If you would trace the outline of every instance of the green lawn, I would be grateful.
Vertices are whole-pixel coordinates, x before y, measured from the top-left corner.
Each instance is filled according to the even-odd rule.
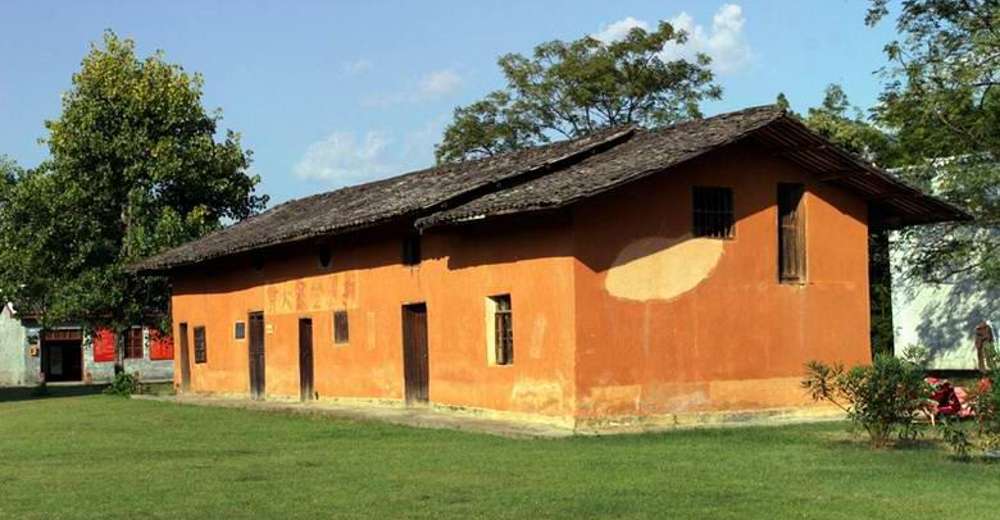
[[[993,519],[1000,506],[1000,464],[952,462],[946,452],[930,447],[874,451],[844,435],[845,424],[690,431],[654,435],[526,441],[447,431],[434,431],[318,417],[195,407],[95,395],[0,402],[0,518],[312,518],[710,518],[714,519],[841,518],[888,518]]]

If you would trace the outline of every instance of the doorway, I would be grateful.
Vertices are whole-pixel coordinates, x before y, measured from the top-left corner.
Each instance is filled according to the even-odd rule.
[[[427,319],[427,313],[426,304],[403,305],[402,310],[402,326],[405,396],[407,405],[415,405],[426,404],[429,399],[429,377]]]
[[[45,382],[78,382],[83,380],[83,369],[82,344],[81,340],[55,341],[42,340],[41,345],[41,371],[45,374]]]
[[[299,320],[299,361],[300,383],[300,400],[305,401],[313,400],[314,395],[314,377],[313,354],[312,320],[308,318],[303,318]]]
[[[248,350],[249,368],[250,395],[252,399],[264,399],[266,389],[265,366],[265,333],[264,314],[260,312],[253,312],[248,315],[249,329],[249,346]]]
[[[189,362],[188,323],[179,323],[180,349],[180,356],[179,361],[180,365],[181,391],[186,392],[190,391],[191,369]]]

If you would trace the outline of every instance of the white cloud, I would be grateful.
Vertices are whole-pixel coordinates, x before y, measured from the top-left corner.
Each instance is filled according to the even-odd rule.
[[[633,28],[640,28],[644,30],[649,30],[649,25],[645,21],[639,20],[631,16],[629,16],[624,19],[609,24],[590,36],[602,42],[607,43],[624,39]]]
[[[421,77],[417,85],[416,94],[426,96],[438,97],[450,94],[456,90],[462,82],[462,78],[458,74],[451,70],[443,70],[429,73]]]
[[[712,58],[712,69],[721,74],[731,74],[740,70],[749,64],[753,59],[754,55],[744,33],[745,16],[739,4],[723,4],[714,15],[710,29],[698,23],[685,11],[668,20],[674,28],[686,32],[689,40],[682,45],[670,43],[665,46],[661,55],[664,60],[682,58],[693,60],[698,53],[704,53]],[[607,42],[621,39],[634,27],[649,28],[648,23],[630,16],[606,26],[592,36],[599,40]]]
[[[423,75],[408,89],[400,92],[368,96],[363,99],[363,105],[373,107],[385,107],[396,104],[429,101],[445,97],[457,91],[463,81],[462,77],[456,72],[450,69],[431,72]]]
[[[351,76],[357,76],[371,71],[374,65],[371,61],[364,59],[360,59],[358,60],[344,63],[344,69],[347,74]]]
[[[336,185],[349,185],[373,180],[393,172],[393,167],[386,162],[386,150],[390,142],[382,133],[369,131],[361,142],[357,142],[353,134],[340,132],[331,134],[321,141],[310,144],[294,168],[295,174],[301,178],[331,181]]]

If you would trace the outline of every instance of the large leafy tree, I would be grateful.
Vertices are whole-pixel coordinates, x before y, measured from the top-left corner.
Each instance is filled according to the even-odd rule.
[[[448,126],[436,151],[438,162],[450,162],[489,156],[547,142],[554,137],[575,138],[606,128],[634,123],[644,125],[660,125],[700,116],[699,103],[706,99],[719,99],[722,90],[714,84],[708,55],[700,54],[693,62],[682,59],[664,59],[664,46],[684,44],[688,35],[663,21],[654,32],[635,27],[621,40],[606,42],[589,37],[569,42],[553,41],[536,46],[530,57],[515,53],[502,56],[498,63],[507,81],[506,89],[493,92],[481,100],[455,110],[453,122]]]
[[[872,0],[866,22],[873,26],[891,15],[896,15],[896,28],[903,38],[889,43],[885,48],[890,64],[885,71],[889,79],[876,112],[877,121],[896,136],[902,163],[910,166],[900,171],[906,179],[968,209],[976,218],[975,222],[946,224],[908,231],[914,251],[908,260],[912,273],[930,281],[946,281],[958,273],[972,274],[985,283],[1000,284],[1000,240],[996,240],[1000,223],[1000,130],[1000,21],[1000,0],[903,0],[894,14],[888,0]]]
[[[218,229],[224,222],[242,219],[263,209],[267,198],[254,193],[260,178],[247,173],[251,153],[242,149],[238,135],[230,131],[217,138],[220,112],[207,113],[202,105],[202,78],[166,61],[160,51],[146,58],[137,57],[133,41],[105,32],[102,45],[93,45],[72,80],[72,89],[64,95],[61,118],[46,122],[51,159],[35,170],[18,173],[0,206],[0,283],[4,296],[21,306],[42,312],[46,323],[73,321],[121,328],[167,311],[169,288],[163,278],[142,278],[128,272],[129,263]]]

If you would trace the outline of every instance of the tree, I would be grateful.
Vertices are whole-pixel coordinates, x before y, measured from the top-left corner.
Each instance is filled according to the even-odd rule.
[[[903,39],[886,44],[885,50],[890,63],[885,72],[890,80],[881,95],[876,120],[895,135],[903,163],[911,166],[901,171],[905,179],[967,209],[976,219],[972,222],[950,223],[907,231],[914,250],[909,259],[912,274],[930,281],[946,281],[960,273],[968,273],[993,286],[1000,284],[1000,242],[996,239],[1000,220],[1000,199],[995,188],[1000,184],[1000,132],[995,131],[1000,123],[1000,79],[996,65],[1000,59],[1000,3],[996,0],[905,0],[900,3],[896,26]],[[881,22],[890,12],[887,0],[872,0],[866,21],[870,26]]]
[[[453,122],[446,128],[443,140],[436,148],[437,161],[442,163],[485,157],[548,142],[554,137],[575,138],[606,128],[630,124],[653,125],[669,124],[685,118],[700,117],[699,105],[702,100],[721,98],[721,88],[714,84],[708,55],[699,54],[693,63],[683,59],[666,60],[663,53],[664,46],[684,44],[688,35],[663,21],[654,32],[635,27],[621,40],[605,42],[589,37],[569,42],[553,41],[536,46],[531,57],[515,53],[502,56],[497,62],[507,80],[507,89],[494,92],[468,106],[456,108]]]
[[[229,130],[220,142],[215,139],[222,112],[207,114],[201,103],[203,78],[165,61],[162,51],[140,60],[133,42],[106,31],[102,46],[92,45],[63,100],[61,118],[46,123],[51,160],[34,170],[20,173],[0,210],[0,228],[5,246],[0,251],[0,282],[4,294],[21,306],[40,311],[46,324],[71,321],[120,329],[146,319],[152,313],[166,314],[170,290],[163,278],[139,278],[127,270],[129,263],[198,237],[221,226],[223,221],[238,221],[263,209],[268,198],[254,193],[260,178],[247,173],[251,153],[242,149],[238,135]],[[121,343],[116,358],[121,360]]]
[[[824,99],[819,106],[810,108],[804,118],[805,124],[815,131],[823,135],[843,148],[881,167],[894,167],[899,160],[894,141],[891,136],[866,119],[860,108],[851,104],[848,97],[839,84],[830,84],[825,91]]]

